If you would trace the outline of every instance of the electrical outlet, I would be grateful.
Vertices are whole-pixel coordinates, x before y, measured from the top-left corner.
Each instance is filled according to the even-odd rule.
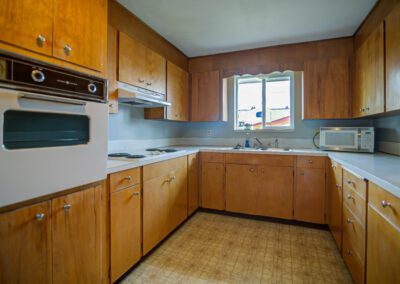
[[[210,137],[212,136],[212,131],[213,130],[209,129],[207,131],[207,136]]]

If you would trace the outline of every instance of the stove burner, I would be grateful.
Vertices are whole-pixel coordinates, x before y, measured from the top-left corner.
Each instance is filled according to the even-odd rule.
[[[162,150],[158,148],[148,148],[150,149],[146,149],[146,151],[155,152],[156,151],[160,152]]]
[[[179,150],[173,149],[164,149],[161,151],[169,153],[176,152]]]
[[[139,155],[133,154],[134,155],[129,155],[124,158],[131,159],[135,159],[144,158],[147,156],[143,155]]]
[[[109,156],[107,157],[126,157],[130,155],[129,153],[112,153],[107,155]]]

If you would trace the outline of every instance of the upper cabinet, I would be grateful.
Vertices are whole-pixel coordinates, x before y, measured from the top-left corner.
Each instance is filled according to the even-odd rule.
[[[18,46],[36,52],[48,55],[52,55],[52,46],[53,36],[52,32],[53,20],[53,0],[34,1],[32,0],[27,1],[21,0],[4,0],[0,6],[0,26],[2,27],[2,31],[0,34],[0,40],[10,44]]]
[[[400,5],[397,5],[395,8],[388,16],[385,20],[386,50],[385,49],[386,59],[386,111],[391,111],[400,109],[400,56],[399,52],[400,48]]]
[[[67,65],[63,62],[74,64],[70,68],[75,65],[104,73],[107,53],[107,0],[89,0],[85,1],[73,0],[69,1],[53,0],[34,1],[30,0],[4,0],[0,8],[0,23],[2,30],[0,41],[10,45],[2,48],[15,52],[61,65]],[[47,57],[36,56],[35,53],[47,55]],[[36,52],[31,54],[25,50]]]
[[[136,40],[121,32],[119,34],[119,54],[118,77],[119,81],[143,88],[163,94],[166,94],[166,59],[160,55],[145,46]]]
[[[353,99],[353,116],[357,117],[376,114],[384,112],[385,105],[384,66],[384,25],[382,22],[366,39],[355,52],[354,94]]]
[[[350,117],[350,82],[349,78],[350,74],[349,67],[350,66],[348,57],[342,57],[340,58],[326,59],[307,61],[304,64],[304,81],[303,104],[303,119],[344,119]]]
[[[53,52],[54,56],[66,61],[92,69],[99,71],[103,70],[105,66],[104,60],[107,56],[107,0],[87,0],[83,1],[77,0],[71,0],[67,1],[59,0],[54,0],[54,25],[53,29],[54,35],[54,39]]]
[[[226,93],[223,89],[219,71],[209,71],[207,72],[191,73],[191,121],[227,121],[226,112]]]

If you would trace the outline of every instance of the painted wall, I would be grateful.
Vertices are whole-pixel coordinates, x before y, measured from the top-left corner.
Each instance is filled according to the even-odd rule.
[[[376,128],[377,141],[395,142],[400,143],[400,114],[396,115],[378,118],[374,119],[374,125]]]

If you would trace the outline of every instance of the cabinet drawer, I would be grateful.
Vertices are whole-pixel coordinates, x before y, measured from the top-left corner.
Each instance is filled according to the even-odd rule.
[[[187,167],[187,156],[182,156],[184,157],[181,157],[152,164],[144,166],[143,169],[143,181],[147,181],[154,178],[162,176],[166,176],[170,177],[174,175],[175,172],[179,169],[183,167]]]
[[[354,249],[351,242],[347,239],[344,238],[343,241],[342,254],[344,261],[346,264],[355,283],[358,284],[364,283],[365,267],[365,262],[361,259],[359,257],[355,252],[354,254]]]
[[[133,168],[135,169],[131,169],[111,174],[110,175],[110,192],[114,192],[127,187],[141,183],[140,182],[140,168]]]
[[[209,152],[205,153],[201,153],[201,161],[204,162],[216,162],[223,163],[224,161],[224,154],[222,153],[218,153]]]
[[[363,199],[366,199],[366,195],[367,183],[363,178],[356,175],[352,173],[345,169],[343,169],[343,184],[344,188],[348,188],[352,189],[358,193]]]
[[[370,182],[369,184],[368,197],[368,202],[380,213],[386,217],[397,226],[400,227],[400,198],[395,197],[395,196],[376,185]]]
[[[366,237],[365,225],[360,223],[360,222],[347,207],[348,206],[343,206],[343,238],[351,243],[355,253],[361,258],[359,259],[365,260],[365,243]]]
[[[294,156],[286,155],[264,154],[226,154],[225,159],[225,163],[238,164],[245,164],[249,165],[256,164],[270,166],[285,166],[292,167],[294,163]]]
[[[297,160],[296,165],[297,167],[308,168],[321,168],[321,169],[325,168],[326,158],[326,157],[305,156],[304,156],[297,156]]]
[[[366,216],[366,202],[357,192],[352,189],[348,187],[344,186],[343,191],[343,202],[345,206],[352,211],[352,212],[359,220],[362,224],[365,224]]]

